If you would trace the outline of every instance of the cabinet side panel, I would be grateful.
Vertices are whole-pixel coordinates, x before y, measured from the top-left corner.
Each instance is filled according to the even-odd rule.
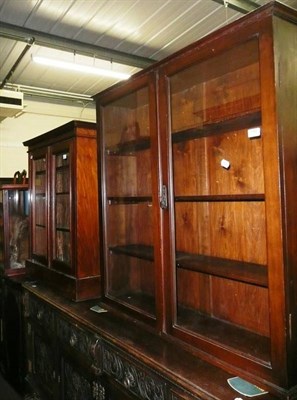
[[[76,224],[77,228],[77,258],[77,276],[81,278],[89,276],[99,275],[99,232],[98,199],[97,159],[97,148],[95,139],[82,138],[78,138],[76,142],[77,162],[76,167],[77,185],[76,190],[77,196],[76,200],[77,216],[77,220]]]
[[[285,266],[287,294],[286,298],[287,302],[287,327],[289,334],[287,345],[287,350],[289,355],[288,362],[289,380],[293,386],[297,384],[297,311],[297,208],[296,204],[297,170],[297,65],[297,29],[296,25],[275,17],[274,23],[275,35],[275,43],[274,47],[276,64],[277,102],[278,120],[281,150],[283,185],[283,196],[284,206],[283,216],[285,248]]]

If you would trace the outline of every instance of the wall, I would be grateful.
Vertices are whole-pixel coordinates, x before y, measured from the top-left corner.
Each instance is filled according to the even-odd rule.
[[[7,118],[0,122],[0,177],[12,177],[16,171],[28,170],[28,163],[27,148],[23,146],[23,141],[30,139],[66,123],[72,120],[83,120],[91,122],[96,122],[95,107],[93,102],[86,104],[76,102],[66,104],[55,100],[35,99],[28,99],[24,98],[24,111],[12,118]]]

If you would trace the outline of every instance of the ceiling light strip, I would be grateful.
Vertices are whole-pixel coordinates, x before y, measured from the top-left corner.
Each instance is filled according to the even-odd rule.
[[[34,62],[51,67],[68,70],[95,75],[108,77],[122,80],[126,80],[130,78],[131,74],[123,73],[110,69],[106,69],[80,64],[73,62],[68,62],[49,58],[36,56],[33,56],[32,59]]]

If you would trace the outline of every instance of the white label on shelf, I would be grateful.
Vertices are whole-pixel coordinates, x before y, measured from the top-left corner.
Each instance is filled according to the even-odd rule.
[[[252,128],[248,129],[248,138],[253,138],[262,136],[261,135],[261,128],[259,127],[254,127],[256,128]]]
[[[100,305],[96,305],[92,307],[91,306],[90,310],[95,312],[98,313],[103,313],[107,312],[107,309],[105,309],[99,306]]]
[[[62,158],[64,159],[62,160],[66,160],[67,158],[67,154],[63,154]]]
[[[230,165],[230,162],[228,161],[229,160],[223,159],[221,161],[221,166],[226,169],[229,169]]]

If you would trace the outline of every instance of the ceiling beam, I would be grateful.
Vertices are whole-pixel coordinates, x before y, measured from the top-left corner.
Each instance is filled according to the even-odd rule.
[[[0,36],[11,39],[28,43],[33,39],[35,44],[42,46],[56,49],[70,52],[74,52],[78,54],[110,61],[139,68],[145,68],[153,64],[155,60],[126,53],[119,51],[106,48],[54,35],[49,34],[18,26],[6,23],[1,21],[0,28]]]
[[[254,1],[250,0],[212,0],[222,5],[224,5],[234,10],[245,14],[255,10],[261,6]]]
[[[28,41],[25,47],[14,64],[10,69],[8,73],[1,83],[0,85],[0,89],[2,89],[14,73],[16,69],[24,57],[26,53],[30,50],[31,46],[34,44],[34,40],[32,39],[29,41]]]

